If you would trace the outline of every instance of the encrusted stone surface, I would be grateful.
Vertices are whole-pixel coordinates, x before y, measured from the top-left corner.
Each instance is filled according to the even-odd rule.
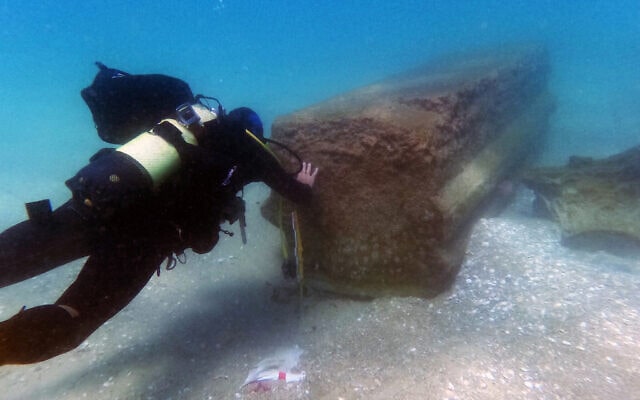
[[[539,146],[545,133],[553,103],[546,89],[548,66],[545,52],[536,46],[495,52],[451,57],[343,95],[275,120],[272,137],[295,149],[302,158],[320,166],[321,172],[317,181],[315,202],[312,207],[299,210],[305,262],[305,277],[308,284],[348,294],[374,296],[391,294],[402,295],[433,296],[450,286],[459,269],[468,237],[468,227],[499,183],[520,167]],[[271,200],[262,211],[274,223],[278,218],[276,200]]]
[[[566,167],[549,167],[533,169],[525,174],[523,182],[536,192],[538,202],[561,226],[565,240],[586,235],[606,234],[619,235],[618,239],[628,238],[640,242],[640,145],[624,152],[599,160],[581,157],[572,157]]]

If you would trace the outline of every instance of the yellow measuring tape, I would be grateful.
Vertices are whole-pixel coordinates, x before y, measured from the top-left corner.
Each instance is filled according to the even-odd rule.
[[[294,249],[296,260],[296,276],[298,283],[302,284],[304,280],[304,271],[303,248],[300,232],[299,226],[299,222],[297,212],[294,210],[291,215],[292,222],[292,226],[294,238]]]
[[[293,232],[294,256],[296,260],[296,278],[300,288],[300,295],[302,298],[303,292],[304,272],[303,249],[297,213],[294,209],[291,215],[292,229]],[[289,258],[289,253],[287,247],[287,239],[284,232],[283,221],[283,201],[281,197],[279,204],[279,217],[278,215],[281,237],[281,241],[283,256],[285,260]],[[254,134],[249,130],[245,128],[245,133],[255,141],[277,161],[281,166],[282,163],[274,152]]]

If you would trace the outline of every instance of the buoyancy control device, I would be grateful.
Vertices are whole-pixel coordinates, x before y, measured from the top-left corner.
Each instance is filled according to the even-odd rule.
[[[113,144],[124,144],[140,133],[149,130],[162,119],[173,114],[178,107],[183,104],[192,104],[196,101],[188,84],[180,79],[160,74],[138,74],[134,75],[120,70],[107,67],[103,63],[97,62],[99,70],[90,86],[81,91],[81,96],[91,111],[99,137],[106,142]]]

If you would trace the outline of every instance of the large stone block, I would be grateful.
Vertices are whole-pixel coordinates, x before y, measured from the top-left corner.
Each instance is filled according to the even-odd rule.
[[[495,52],[451,57],[371,85],[276,119],[271,136],[296,150],[302,158],[320,166],[321,170],[316,186],[316,199],[311,207],[299,210],[302,241],[304,245],[305,277],[307,284],[349,294],[370,296],[393,295],[433,296],[449,287],[458,271],[464,256],[469,226],[499,184],[515,172],[536,152],[546,132],[552,101],[547,91],[548,60],[544,51],[536,46]],[[272,197],[263,208],[263,214],[274,223],[279,219],[276,202]],[[283,212],[280,219],[288,219],[288,213]]]
[[[523,183],[536,192],[538,207],[559,223],[563,233],[563,237],[567,244],[583,242],[597,247],[599,241],[609,247],[620,245],[627,239],[640,245],[640,145],[626,151],[603,159],[595,159],[573,156],[565,167],[546,167],[529,170],[523,177]]]

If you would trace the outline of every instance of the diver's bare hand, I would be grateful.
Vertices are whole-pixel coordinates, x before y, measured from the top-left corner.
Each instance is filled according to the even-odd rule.
[[[312,163],[302,162],[302,170],[297,174],[296,180],[311,187],[313,187],[315,180],[319,170],[316,166],[312,173]]]

